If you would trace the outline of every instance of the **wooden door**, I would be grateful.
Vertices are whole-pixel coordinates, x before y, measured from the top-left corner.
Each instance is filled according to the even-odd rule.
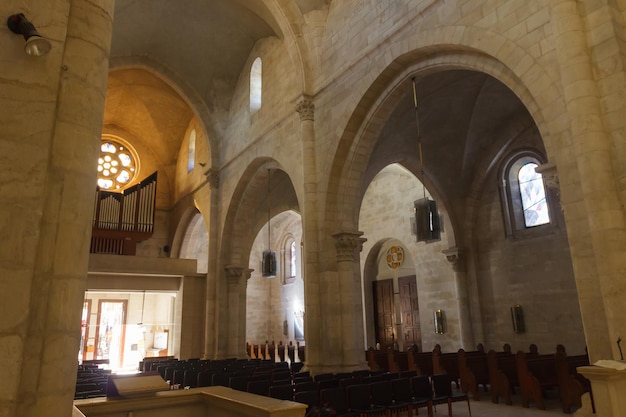
[[[380,344],[382,349],[393,345],[395,336],[394,326],[395,320],[395,313],[393,287],[393,279],[373,281],[373,290],[375,302],[375,327],[376,341]]]
[[[412,275],[398,278],[400,307],[402,318],[402,336],[404,348],[406,350],[415,343],[421,349],[421,335],[420,322],[416,276]]]

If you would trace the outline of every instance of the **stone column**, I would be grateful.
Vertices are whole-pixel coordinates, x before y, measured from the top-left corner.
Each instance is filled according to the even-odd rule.
[[[585,25],[583,13],[587,10],[594,10],[597,5],[585,0],[552,0],[552,17],[561,83],[569,117],[570,132],[566,131],[563,135],[571,134],[574,154],[566,157],[575,159],[574,174],[561,170],[561,198],[568,226],[568,234],[589,355],[591,360],[619,358],[619,353],[615,341],[626,333],[626,306],[623,295],[626,291],[626,281],[623,276],[626,264],[623,251],[626,246],[626,224],[624,211],[619,198],[612,158],[612,146],[606,126],[611,126],[612,121],[603,112],[600,92],[594,71],[594,64],[590,43],[589,30]],[[578,179],[580,184],[562,183],[566,178]],[[602,12],[594,16],[597,20],[603,17]]]
[[[251,276],[253,269],[249,269],[241,266],[225,266],[227,286],[228,334],[227,357],[246,358],[245,348],[246,324],[246,287],[247,281]]]
[[[475,343],[471,320],[466,270],[465,249],[457,247],[453,247],[441,252],[446,256],[447,261],[451,264],[455,275],[455,281],[457,300],[457,306],[459,325],[461,347],[466,350],[475,350]]]
[[[323,360],[321,348],[324,342],[322,337],[319,268],[319,253],[317,177],[314,120],[314,104],[311,98],[307,96],[303,96],[296,105],[296,110],[300,117],[300,123],[302,146],[304,192],[302,212],[303,242],[303,269],[305,314],[304,319],[305,323],[306,357],[306,369],[315,369],[323,365]]]
[[[51,40],[52,48],[48,55],[37,58],[25,56],[23,49],[24,39],[5,30],[1,35],[4,52],[0,65],[0,88],[3,92],[0,98],[0,123],[4,132],[0,137],[0,179],[3,203],[0,208],[0,231],[4,239],[0,246],[0,304],[3,318],[0,330],[0,366],[5,381],[0,398],[0,415],[26,417],[66,417],[72,414],[80,336],[80,322],[88,266],[91,225],[96,177],[96,165],[101,137],[113,14],[113,0],[67,1],[37,2],[37,7],[23,3],[9,2],[18,7],[10,13],[23,12],[39,25],[40,32]]]
[[[365,358],[362,291],[362,283],[360,269],[359,254],[366,239],[361,237],[363,232],[340,232],[333,235],[335,241],[337,253],[337,278],[339,282],[339,295],[338,299],[340,316],[334,320],[340,319],[341,341],[341,370],[346,372],[368,368]]]
[[[204,358],[209,359],[217,359],[218,353],[218,337],[219,333],[218,328],[219,306],[217,294],[219,294],[219,281],[217,271],[218,248],[219,234],[220,229],[219,222],[219,171],[213,168],[209,168],[205,173],[210,189],[209,237],[208,256],[208,263],[206,283],[205,304],[206,302],[204,353]]]

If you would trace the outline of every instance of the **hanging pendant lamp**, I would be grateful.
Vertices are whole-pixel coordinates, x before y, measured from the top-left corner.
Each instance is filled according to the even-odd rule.
[[[426,196],[426,189],[423,183],[423,198],[414,201],[417,242],[423,241],[427,243],[440,240],[441,232],[441,223],[436,201],[431,199]],[[413,91],[413,99],[415,112],[418,144],[418,152],[420,173],[423,181],[425,176],[424,171],[421,137],[419,121],[416,82],[415,78],[412,79]]]
[[[270,220],[271,216],[270,213],[271,205],[270,196],[271,198],[270,187],[270,169],[268,169],[268,185],[267,194],[268,208],[267,206],[268,214],[268,220],[267,224],[268,230],[268,244],[267,249],[263,251],[262,266],[262,276],[268,278],[275,278],[277,270],[276,253],[271,250],[271,224]]]

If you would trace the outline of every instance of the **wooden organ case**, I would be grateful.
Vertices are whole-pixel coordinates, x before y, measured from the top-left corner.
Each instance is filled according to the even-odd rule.
[[[114,192],[97,189],[96,191],[90,252],[95,253],[125,255],[136,255],[136,243],[149,239],[153,235],[157,184],[157,171],[137,184],[126,189],[122,192]]]

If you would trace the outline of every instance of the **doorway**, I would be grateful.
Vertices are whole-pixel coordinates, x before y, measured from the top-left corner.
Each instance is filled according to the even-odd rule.
[[[394,293],[394,279],[386,279],[373,282],[375,328],[376,340],[380,345],[382,349],[393,347],[395,343],[402,345],[405,351],[414,344],[421,350],[421,334],[416,275],[401,277],[397,279],[398,292]],[[396,320],[398,313],[401,318],[400,324]],[[398,295],[397,305],[395,298],[396,293]]]
[[[399,297],[400,305],[403,343],[406,351],[410,347],[414,345],[418,346],[418,351],[421,351],[421,334],[420,321],[416,275],[412,276],[398,277]]]
[[[111,368],[115,369],[120,367],[123,362],[123,353],[126,325],[127,300],[99,300],[96,331],[95,338],[96,343],[95,348],[95,360],[108,360]]]

